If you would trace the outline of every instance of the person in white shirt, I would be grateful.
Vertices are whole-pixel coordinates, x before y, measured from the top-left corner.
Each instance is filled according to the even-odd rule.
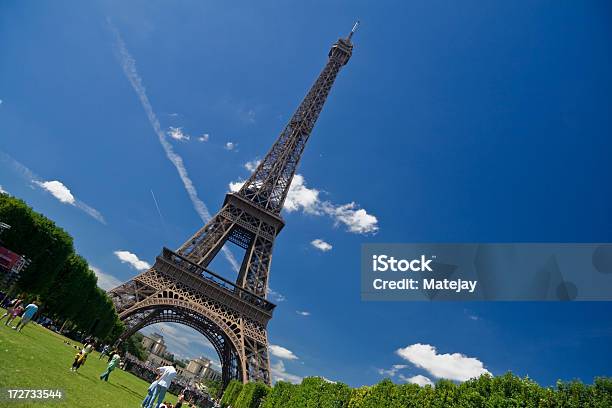
[[[147,408],[159,408],[164,399],[167,390],[176,375],[175,362],[173,365],[160,367],[156,369],[158,373],[156,380],[150,385],[146,398],[142,401],[142,407]],[[154,402],[157,398],[157,403]]]

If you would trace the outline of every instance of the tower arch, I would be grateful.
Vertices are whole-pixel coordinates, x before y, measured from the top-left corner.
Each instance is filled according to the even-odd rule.
[[[222,382],[226,384],[233,379],[245,382],[242,370],[242,363],[240,359],[239,339],[228,326],[222,327],[199,310],[193,307],[187,302],[169,302],[162,297],[158,302],[149,302],[138,307],[128,310],[119,316],[126,326],[126,330],[121,335],[119,341],[124,341],[140,330],[158,323],[176,323],[190,327],[202,334],[212,345],[218,356],[222,371]]]

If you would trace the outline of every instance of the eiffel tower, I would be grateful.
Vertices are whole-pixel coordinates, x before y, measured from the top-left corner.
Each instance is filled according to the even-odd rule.
[[[123,341],[139,330],[149,325],[162,322],[174,322],[190,326],[205,336],[216,349],[222,366],[222,381],[225,386],[230,380],[271,382],[268,346],[267,325],[272,316],[275,305],[267,300],[269,274],[274,240],[284,226],[284,222],[280,214],[292,180],[306,144],[339,71],[351,58],[353,46],[351,39],[359,23],[356,23],[348,36],[337,41],[330,50],[328,62],[288,123],[265,157],[238,192],[227,194],[219,212],[176,251],[164,248],[151,268],[108,292],[126,329],[118,341]],[[232,282],[210,271],[207,267],[228,240],[244,249],[245,253],[236,281]]]

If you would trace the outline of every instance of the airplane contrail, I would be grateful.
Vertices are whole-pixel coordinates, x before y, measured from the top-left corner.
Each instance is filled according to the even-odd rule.
[[[6,162],[18,173],[28,180],[32,185],[52,194],[57,199],[62,203],[74,206],[101,223],[106,225],[106,221],[100,212],[74,196],[68,187],[58,180],[45,181],[26,166],[16,160],[5,152],[0,151],[0,161]]]
[[[109,26],[115,37],[117,56],[124,73],[132,86],[138,97],[151,125],[155,131],[169,161],[173,164],[177,171],[187,193],[196,211],[205,224],[210,220],[211,215],[208,209],[202,200],[198,197],[196,188],[189,176],[182,159],[174,150],[172,146],[168,141],[165,133],[162,129],[159,121],[146,94],[146,90],[137,71],[135,61],[127,49],[126,45],[117,29],[110,20],[107,20]],[[222,249],[225,256],[236,272],[240,269],[239,264],[229,249],[223,247]]]
[[[162,215],[156,198],[152,189],[151,188],[151,192],[153,200],[159,216],[160,217],[160,221],[162,225],[162,230],[163,228],[164,233],[166,233],[165,223]]]

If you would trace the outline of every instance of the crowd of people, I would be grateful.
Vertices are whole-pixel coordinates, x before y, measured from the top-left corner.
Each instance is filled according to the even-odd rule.
[[[39,308],[36,301],[23,306],[24,300],[18,297],[9,301],[7,307],[6,311],[0,318],[0,323],[5,318],[7,319],[4,326],[10,326],[13,329],[21,332],[25,326],[29,324],[32,319],[37,313]],[[9,325],[18,317],[21,317],[20,321],[14,326]]]
[[[221,405],[207,393],[202,391],[183,378],[176,376],[169,386],[168,391],[174,394],[183,396],[183,403],[178,407],[190,407],[213,408]],[[152,365],[150,361],[143,362],[139,360],[134,356],[129,353],[125,353],[122,358],[125,363],[124,370],[130,372],[140,378],[148,382],[154,382],[159,374],[157,367]],[[159,407],[163,407],[162,403]],[[172,405],[166,405],[169,407]]]
[[[165,400],[166,393],[172,384],[176,392],[178,382],[172,383],[176,376],[176,363],[171,365],[159,367],[153,370],[155,374],[155,378],[147,390],[147,394],[141,404],[142,408],[195,408],[199,406],[192,401],[201,400],[185,386],[179,394],[177,402],[173,404]],[[6,308],[6,312],[0,317],[0,323],[5,319],[4,325],[20,332],[34,319],[39,310],[40,301],[36,299],[27,305],[22,297],[11,299],[5,297],[1,303]],[[122,361],[119,350],[108,345],[100,345],[100,352],[99,359],[108,358],[106,370],[99,375],[100,380],[108,382],[111,374],[116,368],[124,368],[124,365],[130,357],[128,352],[126,356],[126,361]],[[98,346],[96,339],[89,336],[81,339],[83,346],[74,345],[68,341],[63,341],[67,345],[73,347],[77,350],[69,370],[76,373],[86,362],[88,358]],[[205,406],[213,408],[220,407],[219,401],[207,397]],[[38,322],[47,328],[52,324],[52,320],[41,316]],[[18,318],[20,318],[16,325],[11,325]]]

